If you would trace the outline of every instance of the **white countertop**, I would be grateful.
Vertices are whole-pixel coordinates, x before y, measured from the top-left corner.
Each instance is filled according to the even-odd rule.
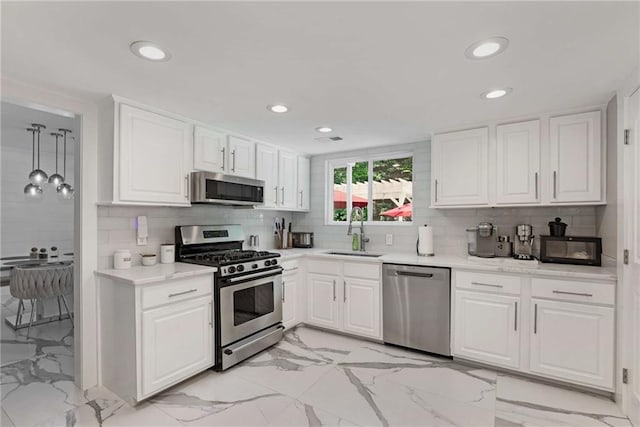
[[[133,285],[144,285],[157,282],[206,274],[211,274],[216,272],[218,268],[207,266],[178,262],[171,264],[157,264],[153,266],[134,266],[129,269],[120,270],[116,269],[108,269],[96,271],[96,275],[118,281]]]
[[[511,258],[482,258],[448,255],[439,255],[428,257],[400,253],[382,254],[378,257],[371,257],[347,255],[339,255],[327,254],[333,250],[320,248],[304,249],[295,248],[275,251],[281,254],[283,261],[304,256],[310,256],[358,262],[373,262],[431,266],[438,267],[445,267],[457,269],[476,270],[521,274],[535,274],[535,275],[608,281],[617,281],[616,267],[600,267],[543,263],[516,260]]]

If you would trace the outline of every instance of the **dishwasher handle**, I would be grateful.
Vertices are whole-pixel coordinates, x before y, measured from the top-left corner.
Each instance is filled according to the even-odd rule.
[[[429,278],[433,278],[433,274],[429,273],[419,273],[421,272],[406,271],[398,270],[394,272],[396,276],[403,276],[416,277]]]

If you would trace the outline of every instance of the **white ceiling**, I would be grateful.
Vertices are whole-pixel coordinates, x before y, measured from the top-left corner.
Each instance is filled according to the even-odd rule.
[[[424,140],[432,131],[497,119],[605,103],[638,64],[638,2],[281,2],[98,2],[40,3],[2,2],[2,76],[95,99],[114,93],[226,129],[313,154],[325,152]],[[466,47],[476,41],[495,35],[506,36],[511,42],[506,52],[489,60],[472,61],[463,56]],[[170,62],[150,63],[131,55],[128,44],[137,40],[151,40],[168,47],[174,55]],[[317,143],[315,126],[328,125],[346,140],[336,143]],[[511,86],[515,91],[503,99],[488,101],[479,98],[481,92],[497,86]],[[265,105],[279,102],[289,105],[292,111],[281,116],[268,112]]]

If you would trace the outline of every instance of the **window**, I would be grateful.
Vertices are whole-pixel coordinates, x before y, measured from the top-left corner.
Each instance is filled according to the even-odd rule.
[[[364,221],[375,223],[389,222],[387,223],[412,222],[413,170],[413,155],[405,153],[400,154],[379,155],[363,159],[344,159],[328,161],[329,181],[327,189],[327,216],[326,220],[327,224],[343,223],[348,221],[353,209],[359,208],[362,212]],[[355,218],[360,219],[359,214]]]

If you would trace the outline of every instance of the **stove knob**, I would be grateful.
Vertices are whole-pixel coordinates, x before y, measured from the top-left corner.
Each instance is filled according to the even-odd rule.
[[[270,260],[266,260],[264,263],[265,266],[269,266],[271,265],[271,261]]]
[[[257,269],[259,267],[258,264],[253,264],[252,267],[253,269]]]
[[[275,265],[279,262],[275,259],[271,260],[271,265]]]
[[[237,271],[240,272],[244,271],[244,267],[243,265],[239,265],[237,268]]]
[[[232,274],[236,272],[236,267],[232,266],[231,265],[228,269],[228,271],[231,275]]]

